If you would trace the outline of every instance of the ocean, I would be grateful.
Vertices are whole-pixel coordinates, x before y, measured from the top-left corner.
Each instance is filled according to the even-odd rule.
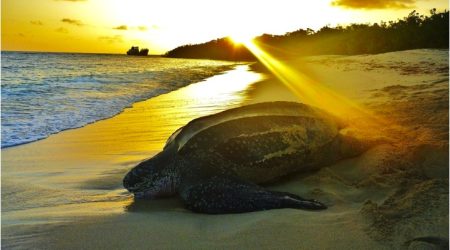
[[[121,55],[56,53],[2,52],[1,91],[2,108],[1,115],[2,148],[18,145],[45,138],[52,134],[65,130],[80,127],[93,122],[114,116],[133,103],[166,93],[231,69],[236,63],[223,61],[163,58],[159,57],[133,57]]]

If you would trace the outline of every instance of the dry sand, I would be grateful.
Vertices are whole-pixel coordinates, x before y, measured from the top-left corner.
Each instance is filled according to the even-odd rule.
[[[138,161],[157,152],[170,132],[190,119],[186,114],[197,110],[197,116],[234,106],[263,101],[299,99],[273,77],[248,86],[249,82],[257,80],[257,75],[220,96],[227,96],[221,104],[217,98],[206,104],[186,106],[176,100],[186,100],[187,93],[202,92],[205,83],[199,83],[197,91],[181,90],[137,104],[116,117],[89,125],[83,128],[64,132],[38,142],[2,151],[2,217],[2,245],[7,248],[26,248],[31,246],[44,249],[226,249],[234,248],[271,249],[448,249],[448,169],[449,165],[448,132],[448,51],[432,50],[415,50],[374,55],[350,56],[322,56],[286,61],[290,66],[320,83],[362,105],[382,122],[367,126],[360,117],[346,119],[351,133],[362,138],[379,138],[373,147],[358,157],[341,161],[315,172],[294,176],[268,188],[286,191],[321,200],[329,206],[327,210],[318,212],[284,209],[233,215],[201,215],[185,210],[177,198],[152,201],[136,201],[120,187],[122,175]],[[234,79],[239,79],[249,74],[241,74]],[[191,100],[200,99],[193,95]],[[188,107],[180,111],[180,106]]]

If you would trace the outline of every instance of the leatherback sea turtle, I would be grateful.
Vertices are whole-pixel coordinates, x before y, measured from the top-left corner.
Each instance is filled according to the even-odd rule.
[[[340,159],[356,156],[362,152],[364,147],[357,141],[340,133],[343,124],[335,117],[322,110],[303,104],[291,102],[271,102],[250,105],[232,109],[193,120],[170,136],[163,151],[148,160],[141,162],[126,175],[123,181],[124,187],[134,194],[136,198],[145,198],[152,199],[179,194],[187,208],[197,212],[217,214],[218,213],[237,213],[279,208],[292,208],[316,210],[325,209],[325,205],[315,200],[302,198],[292,193],[270,191],[256,184],[269,183],[289,174],[314,170],[328,165]]]

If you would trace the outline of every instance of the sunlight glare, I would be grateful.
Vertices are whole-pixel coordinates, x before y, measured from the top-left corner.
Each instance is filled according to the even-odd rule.
[[[246,34],[242,34],[243,33],[239,34],[234,34],[229,36],[229,37],[234,44],[239,45],[246,45],[252,42],[254,38],[253,36]]]
[[[251,42],[246,42],[244,45],[257,57],[259,61],[273,73],[290,91],[296,95],[301,102],[318,107],[343,118],[358,117],[365,117],[369,120],[373,121],[380,122],[379,118],[374,116],[371,112],[365,109],[355,102],[342,95],[320,83],[312,79],[305,74],[296,69],[292,68],[278,60],[262,49],[261,49],[255,41]]]

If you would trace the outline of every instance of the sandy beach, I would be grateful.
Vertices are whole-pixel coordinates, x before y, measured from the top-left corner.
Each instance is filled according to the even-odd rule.
[[[448,171],[449,164],[448,131],[448,95],[449,91],[448,50],[427,50],[423,49],[372,55],[344,56],[317,56],[283,61],[290,69],[309,81],[320,83],[327,89],[351,101],[376,118],[377,122],[368,124],[361,116],[344,116],[350,134],[373,140],[373,146],[360,156],[335,163],[316,172],[296,175],[267,188],[289,192],[323,201],[330,208],[318,212],[284,209],[229,215],[210,215],[196,214],[185,209],[178,197],[151,201],[136,201],[122,186],[122,179],[125,173],[139,162],[159,152],[170,134],[192,119],[231,108],[253,103],[279,100],[311,103],[295,94],[272,74],[257,65],[239,65],[233,70],[160,96],[136,104],[114,117],[93,123],[79,129],[67,130],[39,141],[2,150],[2,247],[8,249],[295,249],[448,249],[449,220]],[[338,104],[322,107],[333,113]]]

